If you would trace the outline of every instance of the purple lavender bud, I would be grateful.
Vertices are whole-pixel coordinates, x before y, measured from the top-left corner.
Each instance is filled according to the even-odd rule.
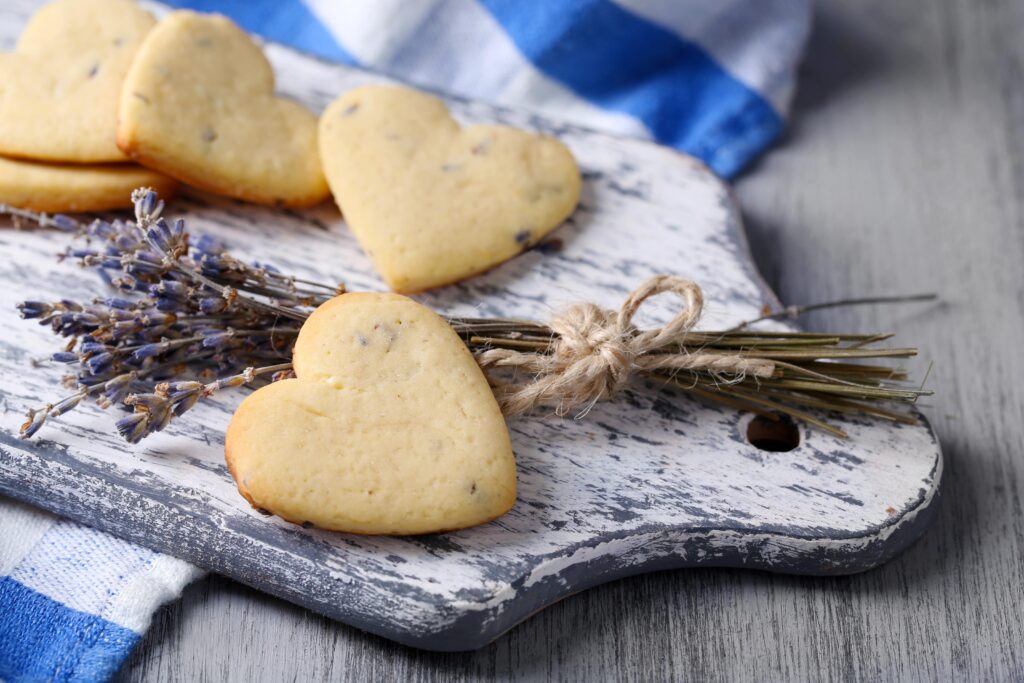
[[[157,297],[155,301],[156,309],[162,311],[170,312],[178,309],[181,304],[181,300],[165,297]]]
[[[139,330],[139,324],[135,321],[131,320],[129,321],[120,321],[115,323],[111,326],[110,333],[112,338],[120,340],[126,339]]]
[[[137,215],[142,216],[151,216],[155,211],[158,205],[159,198],[156,192],[152,191],[148,191],[136,200],[135,207]]]
[[[140,252],[132,257],[121,258],[120,267],[126,272],[133,275],[155,275],[160,273],[161,269],[160,264],[154,264],[146,260],[139,258],[142,253]]]
[[[146,284],[129,275],[123,275],[113,279],[112,283],[115,287],[124,292],[129,293],[137,291],[145,291]]]
[[[158,228],[165,239],[169,240],[173,235],[172,229],[170,225],[165,218],[162,217],[157,220],[155,224]]]
[[[67,397],[56,404],[50,411],[50,417],[57,417],[75,408],[86,398],[86,393],[81,391]]]
[[[200,311],[206,314],[218,313],[224,311],[227,306],[226,300],[220,297],[205,297],[200,299],[199,304]]]
[[[110,348],[105,344],[101,343],[90,337],[85,337],[79,346],[80,352],[84,354],[93,354],[107,352]]]
[[[214,349],[222,348],[227,342],[233,338],[234,334],[233,330],[222,331],[212,330],[203,330],[200,334],[204,337],[201,344],[203,348]]]
[[[134,251],[140,247],[140,243],[136,236],[130,235],[119,234],[112,240],[111,253],[129,253]]]
[[[47,409],[33,410],[27,411],[27,420],[21,425],[20,432],[20,437],[24,439],[31,438],[43,425],[48,415]]]
[[[56,352],[52,354],[51,359],[56,362],[65,363],[77,362],[79,360],[78,353],[63,351],[61,352]]]
[[[204,384],[194,381],[171,382],[170,387],[171,392],[169,398],[173,406],[173,411],[175,415],[179,416],[183,414],[193,407],[203,395]]]
[[[222,260],[219,256],[213,255],[203,255],[198,259],[197,264],[200,268],[201,272],[205,275],[213,277],[221,274],[224,269]]]
[[[149,343],[151,344],[146,344],[134,350],[131,355],[133,361],[138,362],[155,356],[161,353],[167,349],[167,345],[163,343]]]
[[[130,388],[134,378],[131,373],[126,373],[109,380],[103,390],[106,397],[112,404],[117,404],[122,402]]]
[[[114,255],[106,255],[95,252],[90,253],[89,250],[72,250],[72,256],[77,252],[81,254],[80,258],[83,266],[101,269],[121,269],[123,264],[121,257]]]
[[[108,311],[97,307],[91,306],[88,310],[73,313],[72,315],[75,323],[84,328],[91,328],[100,327],[105,317],[110,317]]]
[[[137,413],[146,413],[148,416],[146,429],[148,433],[160,431],[168,424],[173,415],[171,411],[171,404],[167,397],[166,385],[157,385],[153,393],[137,394],[132,394],[125,399],[125,404],[134,406]]]
[[[116,425],[117,432],[130,443],[137,443],[146,435],[149,417],[146,413],[136,412],[117,420]]]
[[[149,242],[161,251],[168,251],[170,248],[170,228],[162,217],[146,230],[146,237]]]
[[[77,335],[83,330],[83,327],[80,313],[68,312],[54,317],[51,323],[55,331],[64,336]]]
[[[179,417],[196,405],[201,395],[199,392],[186,392],[175,401],[173,409],[173,414]]]
[[[157,297],[157,310],[165,310],[167,311],[176,310],[182,303],[176,299],[171,299],[167,297]]]
[[[53,308],[50,304],[44,302],[32,301],[24,301],[17,305],[20,315],[24,319],[31,319],[40,318],[52,312]]]
[[[147,308],[141,311],[141,315],[137,319],[145,325],[168,324],[175,322],[176,318],[174,314],[162,311],[157,308]]]
[[[116,309],[112,309],[107,306],[100,300],[94,300],[84,305],[79,315],[87,315],[97,319],[114,318],[120,318],[131,313],[122,311]]]
[[[96,219],[86,227],[86,234],[90,236],[105,240],[115,233],[115,228],[111,223]]]
[[[141,409],[152,412],[158,411],[167,404],[167,397],[156,393],[142,393],[140,394],[133,394],[126,399],[126,403],[130,405],[135,406],[137,410]]]
[[[158,432],[163,430],[169,423],[174,416],[174,414],[171,408],[171,404],[167,401],[160,411],[153,414],[150,419],[150,428],[152,432]]]
[[[183,299],[187,297],[190,289],[188,285],[179,281],[169,280],[162,280],[154,285],[150,286],[149,291],[150,295],[156,297],[158,296],[171,297],[179,299]]]
[[[70,217],[63,214],[55,214],[52,218],[53,225],[58,229],[65,232],[73,232],[78,229],[79,223]]]
[[[195,242],[193,246],[196,251],[202,254],[221,254],[225,249],[225,245],[216,239],[206,234],[202,234]]]
[[[110,379],[109,375],[95,376],[90,376],[87,372],[80,373],[76,379],[76,385],[89,388],[102,384]]]
[[[92,356],[85,360],[85,364],[92,375],[98,375],[104,371],[109,370],[114,358],[111,353],[102,353]]]
[[[113,297],[110,297],[103,299],[103,304],[114,309],[125,310],[130,310],[135,307],[133,302],[123,298]]]

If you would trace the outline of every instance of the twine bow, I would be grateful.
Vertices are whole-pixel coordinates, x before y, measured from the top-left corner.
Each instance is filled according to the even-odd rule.
[[[501,383],[493,379],[495,391],[505,415],[519,415],[543,405],[553,405],[558,416],[579,408],[583,415],[598,401],[609,398],[625,387],[632,375],[637,372],[678,371],[710,372],[726,382],[738,381],[746,376],[771,377],[776,366],[770,360],[746,358],[740,353],[705,352],[684,347],[686,336],[697,323],[702,313],[703,295],[697,284],[685,278],[661,275],[650,278],[631,293],[617,312],[586,303],[574,305],[548,323],[556,338],[549,353],[525,352],[498,348],[485,350],[476,355],[481,368],[504,367],[534,374],[530,381]],[[638,330],[632,323],[633,317],[647,299],[668,291],[683,300],[683,308],[664,326],[648,330]]]

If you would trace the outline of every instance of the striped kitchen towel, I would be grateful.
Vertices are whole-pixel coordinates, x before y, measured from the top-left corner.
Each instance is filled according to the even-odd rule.
[[[140,638],[158,606],[179,596],[184,586],[201,574],[200,570],[180,560],[145,549],[0,496],[0,681],[101,681],[111,677]]]
[[[225,13],[251,32],[327,59],[370,68],[413,84],[476,99],[531,109],[597,129],[655,140],[700,158],[721,176],[731,178],[780,134],[794,88],[796,69],[810,26],[809,0],[169,0],[169,5]]]

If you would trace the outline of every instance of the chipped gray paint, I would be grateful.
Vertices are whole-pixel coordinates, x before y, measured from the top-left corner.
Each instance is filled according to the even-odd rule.
[[[513,511],[489,525],[440,536],[412,538],[367,538],[303,529],[257,513],[238,495],[223,463],[222,434],[238,396],[202,407],[138,447],[127,446],[112,434],[113,416],[91,407],[69,415],[30,444],[14,437],[24,409],[58,395],[59,367],[30,365],[57,344],[43,328],[18,319],[13,305],[23,298],[53,298],[102,289],[90,275],[52,258],[64,246],[56,235],[0,230],[5,259],[0,265],[0,377],[3,383],[0,426],[0,490],[194,563],[359,627],[414,646],[444,650],[478,648],[542,607],[583,588],[638,572],[686,566],[730,566],[809,574],[841,574],[868,570],[898,553],[922,534],[933,514],[942,467],[940,450],[927,424],[910,427],[859,419],[843,421],[849,442],[801,428],[802,446],[789,453],[761,452],[742,437],[748,416],[699,404],[651,381],[639,381],[616,401],[596,406],[586,419],[520,418],[510,424],[519,470],[519,499]],[[564,304],[587,299],[614,308],[639,281],[658,272],[685,275],[703,284],[708,300],[704,328],[718,328],[757,316],[763,304],[778,304],[751,262],[735,205],[724,186],[697,161],[655,145],[603,135],[521,112],[454,100],[452,109],[464,121],[499,121],[555,133],[572,148],[586,176],[580,209],[554,234],[562,248],[533,249],[482,277],[418,298],[449,313],[544,318]],[[196,194],[173,203],[170,214],[188,217],[192,234],[211,233],[227,241],[233,251],[324,282],[344,279],[352,290],[383,287],[336,212],[327,206],[305,212],[269,210]],[[283,91],[321,110],[338,92],[379,77],[323,63],[271,46]],[[675,302],[663,296],[643,310],[642,320],[666,320]]]

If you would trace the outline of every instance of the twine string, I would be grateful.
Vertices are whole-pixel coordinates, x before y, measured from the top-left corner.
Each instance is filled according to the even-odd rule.
[[[696,283],[681,277],[661,275],[649,278],[628,296],[618,311],[607,310],[590,303],[575,304],[548,323],[555,336],[549,352],[524,352],[511,349],[493,348],[478,352],[477,359],[482,368],[508,368],[533,375],[529,381],[505,382],[489,374],[502,410],[507,416],[523,414],[542,406],[553,406],[556,414],[562,415],[575,410],[584,416],[597,401],[607,399],[623,389],[637,372],[668,371],[710,372],[724,382],[737,382],[748,376],[770,377],[776,368],[771,360],[745,358],[742,353],[704,352],[683,347],[686,337],[700,319],[703,307],[703,293]],[[632,319],[646,300],[663,293],[674,293],[684,303],[678,313],[663,326],[645,330],[636,329]]]

